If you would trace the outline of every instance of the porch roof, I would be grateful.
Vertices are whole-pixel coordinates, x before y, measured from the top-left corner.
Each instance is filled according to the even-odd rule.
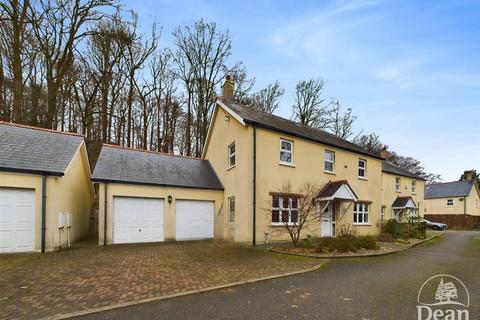
[[[413,199],[409,196],[404,196],[406,197],[397,197],[393,203],[392,205],[392,209],[417,209],[417,207]]]
[[[329,181],[320,191],[317,195],[317,201],[325,201],[338,199],[343,200],[357,201],[358,198],[353,190],[349,184],[347,180],[339,180],[337,181]]]

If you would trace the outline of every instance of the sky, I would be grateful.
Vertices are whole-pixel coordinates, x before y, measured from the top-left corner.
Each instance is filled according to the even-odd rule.
[[[260,89],[277,80],[285,90],[277,115],[290,118],[296,82],[313,78],[325,80],[324,99],[338,98],[343,106],[352,108],[357,117],[356,129],[378,134],[391,150],[405,156],[411,156],[421,161],[427,172],[440,173],[444,181],[457,180],[463,171],[469,169],[480,169],[480,1],[444,1],[440,0],[404,1],[381,0],[295,1],[255,1],[147,0],[139,1],[129,0],[124,2],[126,11],[132,9],[138,13],[140,26],[147,34],[153,21],[163,28],[160,47],[172,47],[171,32],[178,26],[189,25],[200,18],[216,23],[220,30],[229,30],[233,41],[232,64],[241,60],[250,75],[256,78],[255,89]]]

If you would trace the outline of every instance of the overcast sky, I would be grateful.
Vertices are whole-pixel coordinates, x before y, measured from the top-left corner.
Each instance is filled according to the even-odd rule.
[[[219,28],[230,31],[233,39],[233,61],[243,61],[250,75],[255,76],[257,90],[277,79],[286,90],[277,114],[286,117],[290,117],[295,85],[299,80],[318,78],[326,80],[325,98],[337,97],[344,106],[351,107],[358,116],[357,127],[368,133],[375,132],[397,153],[418,158],[428,171],[441,174],[445,181],[458,179],[463,170],[475,168],[480,169],[480,1],[389,1],[385,0],[315,1],[205,1],[129,0],[124,8],[138,11],[141,26],[146,32],[154,19],[163,27],[161,46],[171,47],[171,32],[175,27],[191,23],[200,18],[217,23]]]

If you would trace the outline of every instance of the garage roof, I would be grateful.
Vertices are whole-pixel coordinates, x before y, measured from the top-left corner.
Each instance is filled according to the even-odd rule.
[[[103,144],[93,175],[92,180],[96,182],[109,182],[178,187],[204,189],[223,190],[223,186],[208,160],[188,157],[179,156],[143,150],[126,148],[117,146]]]
[[[430,184],[425,186],[425,193],[424,195],[425,199],[443,198],[452,197],[464,197],[469,195],[474,184],[473,181],[462,180],[464,181],[458,181],[443,183]]]
[[[67,168],[80,146],[84,141],[84,137],[81,135],[15,124],[12,123],[0,122],[0,171],[19,172],[60,176],[64,174]]]

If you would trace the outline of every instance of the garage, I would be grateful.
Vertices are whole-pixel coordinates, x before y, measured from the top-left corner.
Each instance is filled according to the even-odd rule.
[[[113,242],[118,244],[123,243],[158,242],[164,241],[164,199],[146,198],[124,197],[114,197],[113,205],[114,207],[114,228],[113,233],[114,237]]]
[[[186,200],[177,200],[176,205],[176,240],[212,239],[214,235],[214,203],[210,201]]]
[[[27,252],[35,250],[35,191],[28,189],[0,188],[0,253],[17,252]]]

